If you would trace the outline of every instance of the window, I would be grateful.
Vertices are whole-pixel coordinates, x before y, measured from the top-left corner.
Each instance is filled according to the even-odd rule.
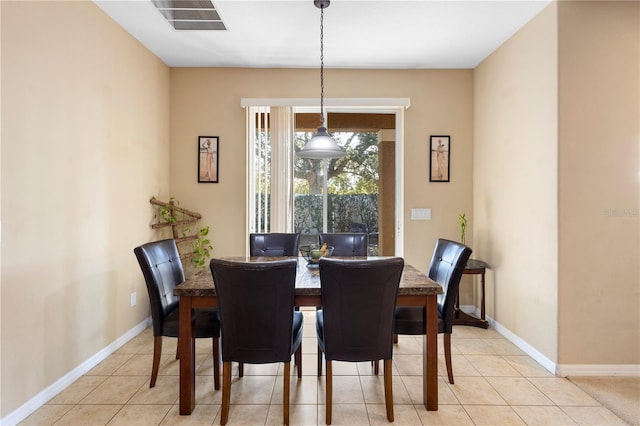
[[[397,248],[401,242],[395,231],[400,229],[401,197],[395,197],[403,181],[396,179],[397,152],[401,152],[394,142],[401,133],[396,127],[402,122],[402,108],[370,108],[358,111],[355,107],[327,108],[327,126],[335,140],[347,150],[348,155],[342,159],[319,160],[303,159],[295,155],[311,137],[319,124],[317,107],[288,105],[280,106],[256,106],[259,100],[243,101],[243,106],[247,106],[248,174],[247,203],[248,207],[247,232],[301,232],[301,244],[316,242],[319,232],[368,232],[371,255],[401,255]],[[385,247],[384,251],[379,250],[379,243]]]

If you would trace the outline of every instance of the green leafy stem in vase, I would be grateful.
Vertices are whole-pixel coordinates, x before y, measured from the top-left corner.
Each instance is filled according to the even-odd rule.
[[[460,213],[457,218],[459,226],[460,226],[460,239],[463,244],[465,244],[465,234],[468,222],[468,220],[466,216],[466,213]]]

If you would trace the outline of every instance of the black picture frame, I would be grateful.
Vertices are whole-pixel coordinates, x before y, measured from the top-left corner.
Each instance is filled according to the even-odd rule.
[[[198,136],[198,183],[219,183],[219,136]]]
[[[430,152],[429,156],[430,160],[429,177],[430,182],[450,182],[450,155],[451,141],[449,135],[430,135]]]

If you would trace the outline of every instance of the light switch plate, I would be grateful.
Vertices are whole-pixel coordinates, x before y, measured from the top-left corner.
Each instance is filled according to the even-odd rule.
[[[429,208],[414,208],[412,209],[411,210],[411,219],[414,220],[431,220],[431,209]]]

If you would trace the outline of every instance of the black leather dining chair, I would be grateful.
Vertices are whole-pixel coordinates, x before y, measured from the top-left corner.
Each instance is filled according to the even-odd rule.
[[[368,248],[368,235],[365,233],[322,233],[318,236],[320,245],[326,244],[335,248],[331,256],[367,256]]]
[[[300,233],[250,233],[249,238],[250,256],[255,257],[262,257],[266,256],[275,257],[298,256],[300,236]],[[239,376],[243,378],[244,368],[243,363],[239,363]]]
[[[444,334],[444,352],[449,383],[454,384],[451,356],[451,338],[455,308],[455,302],[458,294],[460,281],[467,262],[472,252],[470,248],[460,243],[444,239],[438,239],[433,253],[428,272],[428,276],[443,287],[443,293],[438,295],[438,333]],[[395,335],[424,335],[426,328],[426,311],[424,307],[397,307],[395,317]]]
[[[154,340],[154,346],[150,387],[154,387],[156,382],[162,350],[162,337],[179,337],[179,298],[173,294],[173,289],[185,280],[184,272],[176,243],[172,238],[159,241],[147,243],[133,249],[143,274],[149,296]],[[220,387],[220,358],[219,349],[220,323],[217,309],[194,309],[194,338],[213,338],[213,352],[214,386],[217,391]]]
[[[392,383],[393,323],[397,294],[404,263],[403,258],[394,258],[359,260],[347,260],[328,258],[321,258],[319,264],[322,300],[322,309],[316,312],[316,330],[318,345],[318,376],[322,371],[322,355],[326,359],[326,424],[332,424],[332,360],[354,362],[384,360],[384,383],[387,418],[390,422],[394,421]]]
[[[300,233],[251,233],[249,237],[250,256],[298,256],[299,243],[300,237]]]
[[[231,382],[231,362],[258,364],[284,362],[283,393],[283,424],[289,424],[289,406],[290,364],[291,358],[295,353],[295,363],[298,368],[298,378],[301,378],[302,358],[301,346],[303,329],[303,314],[294,310],[294,303],[297,260],[291,259],[263,262],[237,262],[213,258],[210,265],[218,300],[222,327],[222,349],[223,373],[221,425],[227,424],[229,413]]]
[[[349,232],[354,233],[368,233],[368,226],[364,223],[355,222],[351,222],[349,228]]]

